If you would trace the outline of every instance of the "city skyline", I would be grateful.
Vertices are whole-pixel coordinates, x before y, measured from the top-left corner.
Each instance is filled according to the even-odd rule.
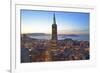
[[[71,12],[61,12],[43,11],[25,10],[21,10],[21,45],[21,63],[36,62],[45,62],[58,61],[62,61],[79,60],[88,60],[90,59],[90,55],[89,51],[90,47],[89,32],[89,13]]]
[[[58,28],[58,34],[89,34],[89,13],[75,12],[58,12],[54,11],[56,12],[52,11],[41,11],[27,10],[23,10],[22,8],[21,13],[21,31],[22,35],[24,33],[40,33],[51,34],[51,26],[53,22],[53,15],[55,12],[56,21]]]

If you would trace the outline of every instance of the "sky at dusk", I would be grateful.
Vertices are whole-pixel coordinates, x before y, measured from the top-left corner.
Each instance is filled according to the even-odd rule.
[[[21,15],[21,33],[42,33],[51,34],[52,30],[53,16],[54,12],[55,14],[56,20],[58,31],[57,29],[58,33],[59,34],[89,34],[89,17],[90,17],[89,13],[71,12],[58,12],[54,11],[56,12],[52,11],[40,11],[30,10],[26,10],[22,9],[20,13]]]

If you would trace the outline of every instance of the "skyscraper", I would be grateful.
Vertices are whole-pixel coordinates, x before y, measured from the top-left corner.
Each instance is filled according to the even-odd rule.
[[[57,39],[58,41],[57,34],[57,27],[55,15],[54,13],[53,18],[52,31],[51,46],[51,48],[46,50],[45,55],[45,61],[52,61],[53,60],[52,56],[51,52],[52,54],[52,52],[57,50]]]
[[[56,40],[54,41],[58,40],[57,35],[57,26],[56,21],[55,14],[54,13],[53,18],[52,31],[52,40]]]

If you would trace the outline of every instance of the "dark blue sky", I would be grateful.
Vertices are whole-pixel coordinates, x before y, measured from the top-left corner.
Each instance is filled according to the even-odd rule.
[[[51,31],[51,26],[53,22],[53,15],[55,12],[57,27],[58,25],[58,34],[88,34],[89,32],[89,13],[71,12],[58,12],[46,11],[42,11],[26,10],[21,10],[21,32],[24,33],[49,33],[50,35]]]

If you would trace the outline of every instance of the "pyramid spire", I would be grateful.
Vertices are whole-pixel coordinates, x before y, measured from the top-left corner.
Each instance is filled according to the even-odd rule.
[[[52,40],[57,40],[57,27],[55,14],[53,14],[53,18],[52,31]]]
[[[55,14],[54,12],[53,19],[53,24],[56,24],[56,21]]]

